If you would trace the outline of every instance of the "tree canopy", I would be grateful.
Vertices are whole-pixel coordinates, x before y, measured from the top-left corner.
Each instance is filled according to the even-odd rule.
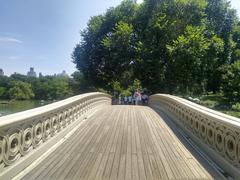
[[[37,78],[31,77],[26,76],[21,74],[14,74],[9,77],[5,76],[0,76],[0,99],[23,100],[35,99],[40,100],[56,100],[65,98],[70,96],[74,94],[78,94],[82,91],[78,91],[74,85],[75,78],[64,77],[52,76],[46,76]],[[78,81],[79,86],[81,83],[81,81]]]
[[[113,82],[120,82],[119,87],[127,88],[133,83],[134,79],[139,79],[143,86],[153,92],[177,93],[186,94],[199,94],[211,91],[216,92],[220,90],[224,83],[226,78],[226,72],[221,70],[223,66],[230,65],[236,61],[240,60],[240,24],[235,11],[227,0],[146,0],[142,3],[138,4],[133,0],[124,0],[119,6],[108,9],[104,14],[92,17],[89,21],[87,28],[81,31],[81,40],[74,49],[72,57],[76,66],[83,74],[84,79],[91,84],[91,86],[112,90],[117,84]],[[239,74],[235,74],[235,78],[240,79]]]

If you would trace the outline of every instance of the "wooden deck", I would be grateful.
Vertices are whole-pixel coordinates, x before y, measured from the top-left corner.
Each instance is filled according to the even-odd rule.
[[[213,179],[217,173],[205,167],[203,163],[193,155],[190,149],[185,146],[174,133],[162,117],[150,108],[142,106],[108,106],[98,111],[92,116],[84,122],[72,136],[27,174],[22,178],[25,179],[92,179],[142,179],[146,180],[153,179]]]

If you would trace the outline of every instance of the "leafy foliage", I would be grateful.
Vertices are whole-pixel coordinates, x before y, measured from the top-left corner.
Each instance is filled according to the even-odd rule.
[[[33,99],[45,100],[52,99],[62,99],[69,96],[73,95],[73,93],[79,94],[79,87],[76,91],[76,86],[75,86],[70,82],[77,81],[78,83],[82,83],[80,81],[66,77],[50,76],[46,76],[38,78],[30,78],[24,75],[18,74],[14,74],[9,77],[5,76],[0,76],[0,99],[26,100]]]
[[[28,83],[27,83],[20,81],[15,81],[14,83],[13,81],[13,86],[14,87],[10,88],[9,93],[11,99],[18,100],[28,100],[33,98],[34,97],[34,93],[33,92],[30,84]]]
[[[172,66],[173,72],[172,72],[175,76],[175,84],[178,84],[177,88],[179,92],[183,94],[187,94],[190,92],[197,94],[201,93],[206,91],[206,86],[208,82],[208,77],[206,76],[208,72],[213,72],[214,70],[212,66],[215,63],[212,58],[210,63],[208,60],[209,54],[214,51],[215,55],[222,52],[224,44],[222,40],[215,35],[209,36],[211,37],[206,37],[206,31],[205,27],[201,26],[187,26],[184,34],[179,36],[176,41],[175,39],[172,45],[167,45],[167,47],[171,56],[172,61],[170,65]]]
[[[235,103],[240,102],[240,60],[236,61],[233,64],[225,66],[224,67],[223,69],[225,72],[222,77],[223,81],[222,89],[226,97],[233,103]]]
[[[159,1],[151,0],[146,0],[142,3],[138,4],[133,0],[124,0],[119,6],[108,9],[106,13],[98,16],[93,17],[89,20],[88,27],[81,34],[82,40],[76,47],[73,52],[73,60],[79,70],[82,72],[85,79],[90,82],[92,87],[100,88],[111,90],[130,89],[135,79],[139,79],[142,85],[154,93],[157,92],[183,94],[203,94],[207,92],[219,92],[221,88],[226,82],[228,78],[222,78],[227,72],[222,70],[224,66],[231,67],[231,64],[240,59],[240,24],[235,11],[227,0],[163,0]],[[227,91],[226,86],[221,89]],[[112,85],[117,82],[117,87]],[[229,101],[234,100],[230,97]]]

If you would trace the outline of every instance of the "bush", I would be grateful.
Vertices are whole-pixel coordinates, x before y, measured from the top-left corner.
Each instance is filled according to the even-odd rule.
[[[240,103],[235,103],[237,104],[232,105],[232,109],[236,111],[240,111]]]

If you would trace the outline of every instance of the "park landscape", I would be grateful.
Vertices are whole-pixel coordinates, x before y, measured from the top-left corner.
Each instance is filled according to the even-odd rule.
[[[235,1],[219,0],[123,0],[117,5],[107,8],[102,12],[89,17],[86,26],[80,30],[78,43],[71,47],[71,57],[67,60],[75,66],[73,71],[67,75],[65,69],[62,74],[46,75],[16,73],[5,75],[1,69],[0,85],[0,179],[97,179],[216,179],[239,179],[240,175],[240,23],[239,9],[232,7]],[[0,42],[6,41],[23,44],[20,40],[0,37]],[[49,65],[54,62],[45,57],[41,56],[41,60]],[[50,68],[55,69],[58,64],[53,64]],[[30,73],[35,68],[30,67]],[[57,63],[61,64],[60,58]]]
[[[3,103],[7,101],[13,103],[17,100],[60,100],[84,92],[97,91],[127,95],[132,94],[136,85],[145,90],[152,94],[157,93],[164,93],[177,95],[192,100],[197,98],[197,103],[240,118],[240,78],[239,74],[240,68],[240,22],[236,12],[227,0],[181,0],[159,1],[147,0],[140,4],[130,0],[125,0],[118,6],[109,8],[104,13],[90,18],[86,28],[81,30],[81,40],[72,51],[72,60],[77,69],[71,76],[61,78],[52,76],[48,76],[36,78],[29,78],[21,74],[13,74],[9,77],[5,76],[0,76],[0,98]]]

